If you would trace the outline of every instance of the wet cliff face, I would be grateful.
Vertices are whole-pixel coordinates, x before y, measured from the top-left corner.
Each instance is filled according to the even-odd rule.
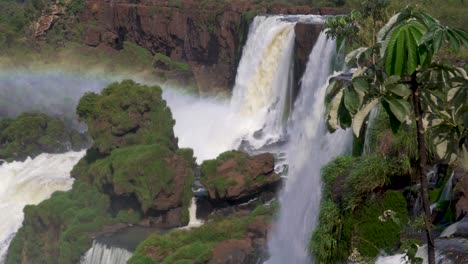
[[[248,24],[257,13],[310,14],[321,14],[326,15],[339,13],[339,10],[328,8],[321,9],[303,6],[293,6],[277,5],[259,6],[243,1],[220,3],[216,1],[206,1],[184,0],[177,1],[159,0],[142,1],[134,0],[86,0],[88,6],[80,17],[85,26],[85,43],[92,46],[106,45],[118,49],[122,47],[123,41],[132,41],[149,50],[154,54],[159,53],[165,54],[174,60],[185,61],[190,64],[195,79],[201,93],[229,92],[234,82],[238,62],[245,37],[248,30]],[[313,40],[317,36],[310,35],[310,31],[300,30],[304,35],[297,39],[313,44]]]

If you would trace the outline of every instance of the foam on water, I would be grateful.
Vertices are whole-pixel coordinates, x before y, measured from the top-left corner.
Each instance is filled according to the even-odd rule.
[[[0,214],[0,263],[3,263],[9,244],[17,231],[22,225],[23,217],[23,208],[27,205],[35,205],[48,198],[56,191],[65,191],[71,188],[73,180],[70,176],[70,172],[74,165],[84,156],[85,152],[70,152],[62,154],[42,154],[33,159],[29,158],[23,162],[13,162],[0,165],[0,211],[5,213]]]

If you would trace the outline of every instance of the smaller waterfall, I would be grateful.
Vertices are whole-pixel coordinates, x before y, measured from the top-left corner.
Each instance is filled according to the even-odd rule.
[[[451,199],[451,193],[453,185],[453,180],[454,172],[453,172],[450,177],[445,184],[441,194],[440,194],[439,198],[435,204],[430,205],[431,213],[433,209],[437,207],[438,203],[444,201],[450,201]],[[431,173],[435,173],[432,169],[430,172]]]
[[[187,226],[183,227],[185,229],[189,229],[194,227],[198,227],[202,225],[203,225],[203,221],[197,219],[196,214],[197,210],[196,201],[196,197],[192,198],[190,207],[189,208],[189,222]]]
[[[373,130],[373,126],[375,122],[375,120],[380,110],[380,107],[376,107],[371,110],[371,111],[368,118],[366,132],[365,131],[365,136],[363,150],[363,154],[365,155],[369,155],[373,151],[372,146],[373,143],[372,140],[373,133],[372,135]]]
[[[123,248],[112,247],[102,244],[98,242],[94,241],[92,247],[85,254],[81,259],[80,264],[126,264],[128,260],[132,255],[132,253]]]
[[[440,196],[439,201],[447,201],[451,200],[451,194],[453,183],[454,172],[453,172],[450,177],[446,183],[442,192]]]

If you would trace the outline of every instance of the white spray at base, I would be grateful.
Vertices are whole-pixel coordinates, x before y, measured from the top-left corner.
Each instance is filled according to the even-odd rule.
[[[291,123],[289,130],[290,139],[287,155],[287,163],[289,164],[288,175],[285,188],[280,196],[280,214],[269,243],[269,252],[271,256],[267,263],[272,264],[295,263],[295,264],[310,263],[311,260],[307,249],[311,234],[317,222],[321,197],[321,167],[346,150],[350,146],[351,139],[349,131],[339,130],[332,134],[327,132],[325,118],[325,99],[327,80],[330,75],[335,51],[335,42],[326,38],[326,34],[322,31],[310,55],[306,70],[302,80],[302,87],[294,107]]]
[[[33,159],[29,158],[23,162],[17,162],[5,163],[0,166],[0,211],[5,213],[0,214],[0,263],[4,263],[8,246],[17,231],[22,225],[24,216],[23,209],[26,205],[35,205],[48,198],[56,191],[65,191],[71,189],[74,180],[70,176],[70,172],[73,167],[84,155],[85,151],[80,152],[70,152],[62,154],[42,154]]]
[[[124,249],[115,247],[110,247],[101,243],[94,241],[92,246],[85,254],[81,259],[80,264],[126,264],[132,255],[132,253]]]

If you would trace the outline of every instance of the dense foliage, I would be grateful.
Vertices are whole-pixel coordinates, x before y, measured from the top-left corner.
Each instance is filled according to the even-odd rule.
[[[32,158],[42,153],[61,153],[72,150],[78,150],[83,148],[88,144],[86,137],[75,130],[67,128],[64,122],[58,118],[50,117],[44,114],[38,113],[24,113],[15,118],[4,118],[0,120],[0,159],[15,160],[25,160],[28,156]]]
[[[57,192],[49,199],[36,206],[26,206],[24,224],[11,244],[8,252],[7,263],[77,263],[80,257],[91,245],[93,234],[102,230],[103,226],[118,223],[138,223],[146,214],[149,208],[160,206],[162,211],[175,208],[179,210],[179,219],[175,226],[188,223],[188,207],[192,196],[193,170],[195,160],[191,149],[178,149],[173,133],[174,120],[166,103],[161,97],[161,88],[157,86],[145,86],[129,81],[109,85],[99,94],[88,93],[82,98],[77,108],[78,115],[87,123],[94,142],[84,158],[73,168],[72,175],[76,179],[72,189],[67,192]],[[125,200],[120,197],[135,197],[138,206],[134,206],[134,201]],[[162,197],[163,201],[156,200],[158,195]],[[170,207],[164,209],[165,204]]]
[[[273,204],[269,206],[260,205],[248,216],[215,217],[200,227],[186,230],[175,230],[165,234],[154,234],[141,243],[128,263],[135,264],[149,264],[162,263],[166,264],[177,263],[207,263],[211,258],[213,248],[220,242],[230,239],[243,239],[247,235],[249,224],[256,220],[259,220],[266,223],[270,222],[272,215],[277,211],[277,206]],[[157,251],[157,256],[151,253]]]
[[[405,164],[399,160],[376,155],[358,157],[343,156],[336,159],[323,168],[322,173],[324,184],[324,195],[322,200],[318,226],[312,237],[310,246],[319,263],[335,263],[345,261],[354,249],[362,256],[370,260],[378,256],[381,250],[390,253],[396,249],[400,239],[400,232],[408,220],[407,203],[401,192],[390,190],[392,182],[403,177],[410,178],[410,172]],[[394,221],[379,221],[379,217],[389,210],[396,213]]]

